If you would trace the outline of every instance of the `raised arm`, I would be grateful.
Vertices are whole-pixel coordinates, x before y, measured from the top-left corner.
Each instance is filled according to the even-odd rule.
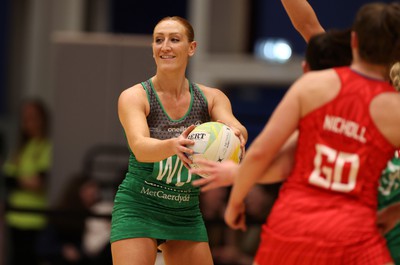
[[[282,3],[294,27],[301,35],[308,44],[310,37],[316,34],[321,33],[325,31],[321,25],[313,9],[307,0],[281,0]]]

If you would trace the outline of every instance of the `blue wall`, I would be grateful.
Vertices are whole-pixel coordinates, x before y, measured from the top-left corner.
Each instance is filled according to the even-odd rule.
[[[187,18],[187,0],[176,0],[172,1],[158,0],[141,0],[139,5],[138,1],[127,0],[113,0],[111,3],[111,31],[117,33],[151,34],[156,23],[162,18],[166,16],[175,16],[175,15]]]
[[[111,15],[112,19],[110,27],[112,32],[123,33],[151,34],[154,26],[162,17],[168,16],[177,15],[187,18],[188,0],[181,0],[167,1],[163,0],[141,1],[140,5],[134,1],[128,0],[113,0],[111,3]],[[248,0],[252,7],[251,24],[249,29],[250,35],[249,52],[252,52],[254,43],[258,38],[271,37],[281,37],[285,38],[293,45],[295,53],[302,54],[305,49],[305,44],[302,38],[293,27],[280,1],[278,0],[271,1],[259,0]],[[322,25],[327,29],[336,28],[346,28],[351,26],[355,14],[360,6],[368,2],[373,2],[378,0],[340,0],[330,1],[308,0],[316,12]],[[379,2],[393,2],[388,0],[382,0]],[[223,13],[220,18],[223,19]]]
[[[287,39],[293,46],[296,53],[301,54],[305,51],[305,43],[303,39],[293,27],[280,1],[278,0],[273,1],[255,0],[254,7],[255,18],[253,22],[254,39],[265,37],[282,37]],[[351,26],[354,17],[359,7],[368,2],[377,2],[373,0],[339,0],[331,1],[309,0],[310,5],[313,7],[322,25],[325,29],[340,28],[347,28]],[[390,3],[394,1],[378,1]]]

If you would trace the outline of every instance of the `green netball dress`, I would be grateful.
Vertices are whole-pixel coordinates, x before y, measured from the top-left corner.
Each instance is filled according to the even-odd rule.
[[[176,155],[159,162],[151,163],[144,163],[137,161],[132,151],[129,160],[128,171],[115,196],[112,218],[111,242],[123,239],[140,237],[153,238],[160,240],[177,240],[208,241],[207,234],[199,206],[199,188],[192,186],[190,182],[200,177],[191,174]],[[171,119],[165,111],[150,79],[142,83],[147,94],[150,105],[150,112],[147,118],[151,138],[166,139],[177,137],[188,127],[193,124],[200,124],[210,120],[206,98],[201,91],[194,83],[190,83],[191,101],[190,106],[185,116],[178,120]]]
[[[392,204],[396,203],[400,203],[400,159],[398,155],[400,151],[400,149],[395,156],[388,163],[387,168],[383,172],[381,177],[380,182],[378,197],[378,206],[380,210]],[[400,263],[400,223],[388,233],[385,236],[387,243],[389,249],[392,257],[396,265]]]

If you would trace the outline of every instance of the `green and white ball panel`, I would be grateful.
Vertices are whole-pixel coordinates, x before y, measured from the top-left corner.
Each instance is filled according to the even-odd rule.
[[[239,164],[241,156],[240,139],[236,136],[231,128],[219,122],[207,122],[198,126],[188,135],[188,139],[195,141],[194,145],[188,147],[194,151],[194,155],[189,155],[189,158],[194,162],[189,165],[193,168],[200,168],[196,163],[196,158],[201,158],[217,162],[221,162],[227,160],[231,160]]]

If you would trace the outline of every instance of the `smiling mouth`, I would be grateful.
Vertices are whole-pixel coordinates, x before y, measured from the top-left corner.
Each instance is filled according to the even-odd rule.
[[[172,59],[176,57],[172,55],[171,55],[163,55],[159,57],[162,59]]]

